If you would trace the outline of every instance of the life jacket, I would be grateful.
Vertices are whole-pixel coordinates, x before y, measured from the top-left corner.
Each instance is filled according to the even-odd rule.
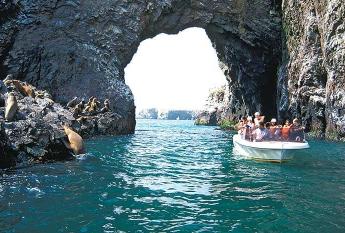
[[[282,129],[282,137],[284,140],[288,140],[289,139],[289,135],[291,126],[286,126],[284,125]]]

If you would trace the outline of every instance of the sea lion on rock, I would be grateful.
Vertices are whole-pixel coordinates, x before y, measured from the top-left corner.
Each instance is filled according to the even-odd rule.
[[[91,106],[92,102],[95,97],[91,96],[93,97],[90,97],[84,109],[84,112],[89,112],[89,110]]]
[[[26,96],[26,91],[23,87],[19,80],[7,80],[4,82],[6,86],[11,86],[13,87],[19,92],[23,95]]]
[[[83,105],[84,104],[81,103],[77,104],[77,105],[73,110],[73,116],[74,118],[78,118],[78,116],[82,113],[83,109]]]
[[[18,91],[24,96],[29,96],[33,98],[35,98],[35,93],[34,89],[35,89],[32,85],[25,83],[22,82],[18,80],[7,80],[4,82],[6,86],[11,85],[13,85],[16,89]]]
[[[7,86],[8,81],[9,81],[13,80],[13,76],[14,75],[10,74],[8,75],[7,75],[5,79],[4,78],[3,83]]]
[[[35,92],[34,88],[35,89],[32,85],[26,83],[25,82],[22,86],[24,90],[25,94],[25,95],[30,97],[35,98],[36,94],[35,96]]]
[[[110,103],[108,99],[105,99],[104,103],[104,107],[99,111],[102,113],[104,113],[110,111]]]
[[[85,149],[82,137],[77,133],[75,132],[69,127],[65,125],[63,125],[63,127],[64,131],[67,136],[69,141],[69,145],[70,149],[72,149],[75,155],[77,155],[85,153]]]
[[[12,92],[8,94],[7,102],[6,103],[5,116],[5,120],[8,121],[12,121],[18,109],[18,105],[17,100],[14,94]]]
[[[91,106],[89,112],[92,113],[96,112],[98,107],[100,103],[98,102],[96,98],[94,98],[91,104]]]
[[[71,101],[68,102],[66,106],[67,108],[71,108],[75,107],[78,103],[78,97],[74,97]]]

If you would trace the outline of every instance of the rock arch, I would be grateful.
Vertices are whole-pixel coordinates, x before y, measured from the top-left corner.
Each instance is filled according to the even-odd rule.
[[[175,33],[189,27],[200,27],[205,29],[218,54],[219,60],[229,83],[229,116],[237,116],[259,110],[271,115],[276,113],[276,105],[285,116],[293,113],[304,117],[303,108],[308,102],[289,103],[294,97],[295,88],[289,86],[288,80],[297,80],[299,76],[303,76],[303,67],[291,68],[295,63],[299,65],[300,51],[306,51],[298,45],[305,42],[304,32],[312,31],[306,22],[312,11],[320,20],[310,24],[320,29],[315,31],[321,35],[322,43],[317,39],[314,44],[323,52],[319,54],[326,62],[314,64],[318,67],[325,66],[323,77],[332,76],[332,81],[343,75],[343,71],[333,64],[333,57],[343,67],[343,53],[341,49],[344,21],[342,17],[344,10],[340,0],[334,0],[328,3],[321,3],[312,0],[298,4],[291,0],[233,0],[229,1],[215,0],[114,0],[110,1],[76,0],[15,0],[5,0],[0,3],[0,75],[4,78],[5,74],[12,73],[18,78],[27,81],[40,88],[50,90],[56,100],[63,102],[75,95],[86,96],[110,97],[117,112],[128,120],[129,132],[133,132],[135,123],[133,95],[124,82],[124,69],[130,61],[141,41],[161,33]],[[321,101],[324,107],[322,111],[327,119],[328,128],[343,132],[344,123],[341,119],[343,97],[336,101],[336,108]],[[325,98],[331,100],[341,85],[328,83],[320,88],[326,93]],[[297,83],[298,93],[307,85],[302,83],[300,88]],[[277,79],[277,67],[282,65]],[[329,29],[326,24],[334,25]],[[277,86],[279,95],[276,100]],[[333,43],[335,37],[338,42]]]

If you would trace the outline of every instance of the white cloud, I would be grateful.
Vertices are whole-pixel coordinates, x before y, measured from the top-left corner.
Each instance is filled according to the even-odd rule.
[[[219,67],[216,53],[211,43],[204,30],[200,28],[190,28],[181,32],[177,35],[172,35],[160,34],[152,39],[145,40],[140,45],[130,64],[125,68],[125,76],[126,82],[132,90],[135,98],[135,103],[138,109],[153,107],[161,109],[202,109],[208,94],[209,89],[225,84],[225,78]]]

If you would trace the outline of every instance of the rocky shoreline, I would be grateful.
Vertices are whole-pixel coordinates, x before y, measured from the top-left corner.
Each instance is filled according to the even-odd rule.
[[[35,95],[30,96],[20,92],[13,84],[7,85],[0,81],[1,90],[0,95],[0,132],[0,168],[5,168],[62,160],[67,160],[75,158],[73,154],[66,144],[67,138],[62,125],[67,125],[80,135],[85,139],[100,135],[115,135],[132,133],[127,123],[126,119],[119,114],[111,110],[104,112],[98,112],[91,114],[82,113],[76,116],[73,112],[73,108],[64,107],[51,99],[51,95],[45,91],[35,89]],[[13,119],[9,121],[5,121],[5,109],[4,100],[7,100],[9,93],[13,93],[17,101],[18,108]],[[20,85],[24,85],[25,83],[15,80]],[[41,93],[41,95],[36,94]]]

